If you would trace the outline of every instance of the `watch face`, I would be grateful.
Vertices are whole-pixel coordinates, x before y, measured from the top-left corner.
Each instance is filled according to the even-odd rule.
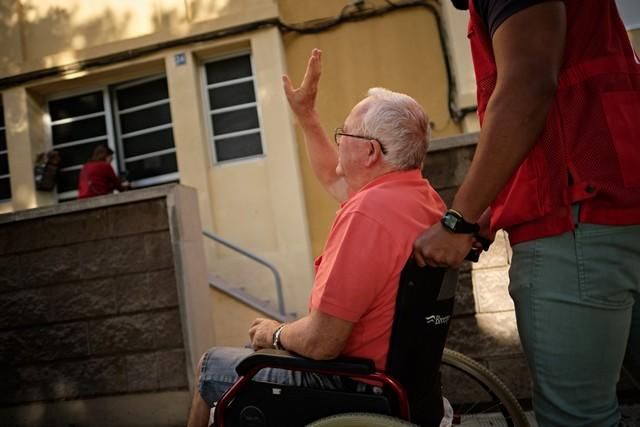
[[[450,229],[454,231],[458,222],[458,219],[452,215],[448,214],[444,216],[442,220],[445,226]]]

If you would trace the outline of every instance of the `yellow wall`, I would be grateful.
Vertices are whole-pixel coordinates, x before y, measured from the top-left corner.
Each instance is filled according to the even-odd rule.
[[[211,288],[210,291],[211,303],[213,307],[216,307],[213,318],[213,324],[216,346],[222,346],[243,347],[250,342],[248,332],[249,327],[253,321],[258,317],[265,318],[269,318],[270,316],[247,305],[219,290]]]
[[[417,99],[428,113],[435,126],[433,136],[444,136],[460,133],[462,129],[449,120],[446,74],[441,45],[434,16],[428,9],[413,8],[407,10],[395,11],[383,16],[360,22],[346,23],[330,31],[312,35],[301,35],[290,33],[284,35],[288,71],[295,84],[301,81],[311,49],[317,47],[323,50],[323,72],[317,105],[325,130],[332,135],[334,128],[340,126],[352,107],[365,96],[368,88],[379,86],[406,93]],[[319,255],[338,206],[324,192],[315,179],[307,161],[302,135],[298,129],[299,149],[312,245],[314,255]],[[287,22],[299,22],[338,15],[347,2],[340,0],[280,0],[281,16]],[[382,7],[385,1],[375,1],[370,3]]]
[[[640,29],[636,30],[630,31],[630,35],[632,42],[633,45],[637,52],[640,52]]]
[[[253,21],[277,16],[277,9],[273,0],[44,0],[0,0],[0,38],[3,42],[3,54],[0,63],[0,77],[10,74],[17,74],[48,67],[63,65],[76,61],[149,45]]]
[[[35,183],[33,178],[31,165],[36,153],[44,151],[46,144],[45,133],[41,118],[42,114],[41,106],[27,92],[24,88],[13,88],[3,93],[3,103],[12,108],[5,108],[5,127],[9,157],[9,167],[12,190],[12,202],[3,204],[15,210],[32,208],[44,204],[50,204],[54,201],[52,195],[35,191]]]

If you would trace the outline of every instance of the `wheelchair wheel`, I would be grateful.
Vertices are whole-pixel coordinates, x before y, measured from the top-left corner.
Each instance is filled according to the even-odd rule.
[[[517,400],[510,391],[498,377],[484,366],[464,355],[449,349],[445,349],[443,355],[441,366],[442,384],[443,394],[452,404],[454,411],[454,425],[468,426],[517,427],[530,427],[525,414]]]
[[[415,427],[415,425],[400,419],[383,415],[368,413],[345,413],[324,418],[307,425],[307,427],[408,427],[412,426]]]

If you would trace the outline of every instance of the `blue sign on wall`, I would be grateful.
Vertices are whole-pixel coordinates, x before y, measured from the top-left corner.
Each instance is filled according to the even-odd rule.
[[[178,66],[185,65],[187,62],[187,58],[185,53],[177,53],[179,54],[175,54],[174,59],[175,57],[175,62],[176,66]]]

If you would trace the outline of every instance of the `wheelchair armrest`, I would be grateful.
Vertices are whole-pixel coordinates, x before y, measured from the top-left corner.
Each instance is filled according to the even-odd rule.
[[[368,359],[354,358],[340,358],[329,360],[315,360],[303,357],[283,350],[267,349],[262,349],[243,359],[236,367],[236,372],[241,376],[245,375],[252,369],[256,367],[268,367],[294,370],[317,371],[324,371],[338,375],[368,375],[375,372],[375,365],[373,361]]]

